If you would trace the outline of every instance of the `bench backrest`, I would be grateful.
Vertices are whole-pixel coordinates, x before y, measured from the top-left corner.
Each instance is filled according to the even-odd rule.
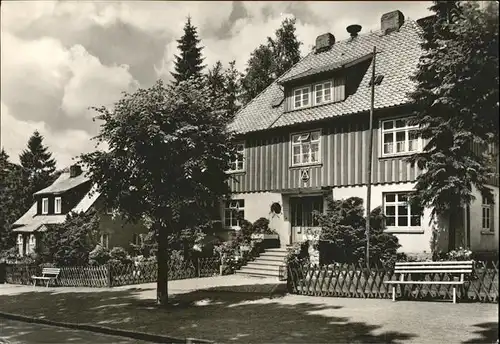
[[[57,277],[59,274],[61,269],[59,268],[43,268],[42,270],[42,274],[45,278],[46,275],[54,276]]]
[[[394,272],[397,273],[401,273],[405,274],[412,273],[459,273],[459,274],[472,273],[473,269],[473,261],[441,261],[437,262],[396,262]]]

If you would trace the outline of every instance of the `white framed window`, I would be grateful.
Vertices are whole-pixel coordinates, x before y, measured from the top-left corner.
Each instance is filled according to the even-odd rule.
[[[482,199],[482,232],[494,232],[493,220],[494,218],[494,204],[487,199],[483,196]]]
[[[42,198],[42,214],[48,214],[49,206],[49,199],[47,198]]]
[[[408,124],[408,119],[393,119],[389,120],[385,120],[381,122],[381,148],[382,156],[401,155],[409,154],[417,152],[422,149],[421,139],[418,137],[417,132],[418,126],[412,126]]]
[[[386,226],[388,229],[395,228],[416,228],[420,229],[421,225],[421,218],[422,214],[420,208],[416,206],[412,206],[409,202],[410,192],[389,192],[387,193],[383,193],[383,200],[384,214],[386,218]]]
[[[113,213],[113,208],[111,207],[107,207],[106,210],[105,209],[107,215],[112,215]]]
[[[330,81],[314,85],[315,105],[318,105],[326,103],[327,103],[332,101],[333,97],[332,98],[333,85],[331,81]]]
[[[236,199],[234,200],[229,200],[225,202],[224,211],[224,225],[226,228],[239,229],[240,223],[239,219],[244,219],[244,207],[245,203],[243,199]]]
[[[308,85],[307,87],[303,87],[295,89],[293,92],[293,99],[294,109],[297,109],[305,107],[310,106],[311,101],[310,100],[310,88]]]
[[[102,233],[100,237],[100,245],[104,248],[109,248],[109,234],[105,233]]]
[[[55,197],[54,204],[54,213],[57,214],[61,214],[62,210],[62,198],[60,197]]]
[[[293,134],[291,139],[292,145],[292,166],[297,166],[311,164],[315,164],[320,162],[320,147],[321,131],[319,130],[295,134]]]
[[[133,236],[133,244],[136,245],[142,245],[144,241],[144,234],[140,234],[134,233]]]
[[[36,238],[34,234],[30,234],[28,244],[27,253],[30,254],[35,253],[36,245]]]
[[[245,170],[245,163],[244,165],[245,157],[245,144],[246,143],[243,142],[236,144],[236,149],[239,156],[234,160],[231,163],[231,164],[229,172],[240,172]]]

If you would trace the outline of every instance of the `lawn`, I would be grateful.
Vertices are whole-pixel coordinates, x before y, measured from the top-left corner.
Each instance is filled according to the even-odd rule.
[[[213,288],[178,294],[171,298],[171,305],[166,309],[156,308],[153,298],[155,294],[154,288],[107,289],[93,292],[58,292],[56,288],[45,292],[41,287],[32,292],[24,292],[13,295],[0,295],[0,311],[26,315],[59,321],[98,324],[110,327],[181,337],[191,337],[213,340],[219,343],[421,343],[492,343],[498,338],[498,306],[493,304],[466,303],[454,305],[448,302],[418,302],[410,301],[392,302],[388,300],[368,299],[326,298],[292,295],[280,296],[272,299],[254,292],[242,292],[252,289],[247,286],[236,286],[229,288]],[[270,285],[261,285],[262,290],[269,290]]]

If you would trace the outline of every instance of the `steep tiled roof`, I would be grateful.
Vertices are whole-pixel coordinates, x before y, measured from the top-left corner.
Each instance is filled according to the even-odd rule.
[[[36,192],[35,195],[46,194],[53,194],[62,193],[66,191],[76,187],[91,180],[82,173],[74,178],[70,178],[70,172],[63,172],[55,182],[51,185],[46,188]]]
[[[311,53],[300,61],[286,73],[267,88],[237,113],[231,128],[238,133],[244,133],[263,130],[329,118],[337,116],[369,111],[370,107],[370,90],[369,83],[371,76],[371,64],[354,94],[348,96],[344,101],[321,106],[292,111],[284,113],[284,103],[276,107],[272,107],[273,100],[283,97],[283,87],[278,84],[282,81],[288,79],[293,79],[301,74],[305,75],[311,70],[319,70],[361,58],[372,52],[375,45],[377,49],[376,62],[376,74],[383,74],[384,78],[381,85],[375,87],[375,109],[379,109],[402,105],[409,102],[408,93],[414,90],[415,84],[409,78],[415,73],[422,51],[420,46],[421,38],[421,28],[415,21],[407,20],[398,31],[385,35],[379,31],[360,35],[354,39],[336,42],[330,50],[319,54]]]

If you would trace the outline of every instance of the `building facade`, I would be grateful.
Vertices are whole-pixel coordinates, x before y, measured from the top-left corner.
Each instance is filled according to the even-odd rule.
[[[229,182],[233,198],[225,203],[222,210],[223,224],[227,230],[238,230],[238,214],[250,221],[263,217],[270,219],[270,226],[278,232],[282,246],[306,239],[308,230],[318,228],[311,211],[325,209],[326,196],[331,195],[337,200],[355,196],[364,199],[366,207],[368,158],[372,164],[371,209],[381,205],[386,216],[387,231],[396,234],[402,247],[401,251],[409,253],[429,253],[432,230],[440,230],[439,247],[445,252],[451,242],[452,247],[469,247],[477,251],[498,250],[498,212],[492,204],[485,204],[477,191],[477,200],[459,214],[460,228],[450,231],[444,219],[431,219],[431,209],[413,209],[407,200],[415,185],[415,180],[422,171],[405,161],[410,155],[422,150],[425,144],[415,133],[416,128],[408,123],[412,110],[408,94],[416,87],[410,78],[416,71],[422,51],[420,46],[422,29],[417,22],[406,20],[399,10],[382,15],[380,30],[361,35],[359,25],[352,25],[347,28],[351,38],[337,42],[331,33],[317,37],[315,50],[305,57],[238,112],[232,127],[239,135],[238,148],[242,155],[233,165]],[[371,82],[375,83],[373,135],[373,153],[368,153]],[[492,183],[491,187],[498,205],[498,183]],[[372,65],[375,61],[375,77],[372,81]]]
[[[29,210],[13,224],[13,230],[17,235],[17,242],[18,252],[20,256],[34,253],[42,235],[52,226],[63,223],[70,212],[86,212],[92,209],[96,210],[100,219],[100,243],[103,247],[110,248],[117,246],[129,249],[131,243],[138,244],[143,236],[148,233],[147,228],[140,224],[128,224],[118,216],[114,216],[111,209],[106,209],[98,193],[78,165],[73,165],[62,173],[56,181],[48,187],[35,193],[35,202]]]

